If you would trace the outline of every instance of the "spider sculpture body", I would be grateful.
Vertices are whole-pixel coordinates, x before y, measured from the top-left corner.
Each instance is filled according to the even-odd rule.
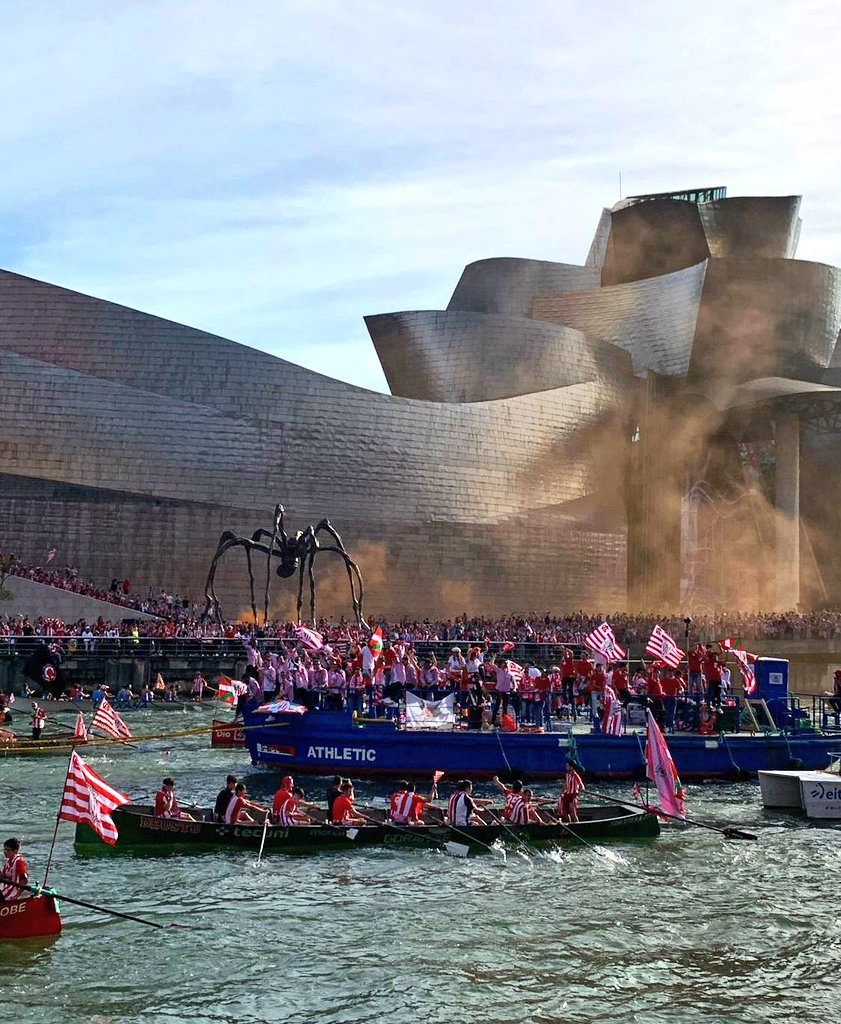
[[[232,531],[224,531],[221,535],[209,569],[205,589],[206,604],[205,615],[215,614],[222,623],[221,609],[215,590],[215,576],[218,565],[225,553],[233,548],[241,547],[245,552],[250,584],[251,610],[256,624],[257,612],[252,554],[256,552],[266,555],[266,573],[264,603],[264,622],[268,622],[272,563],[276,559],[275,573],[279,578],[288,579],[298,573],[297,618],[301,621],[305,572],[308,576],[310,597],[310,620],[316,622],[316,593],[314,563],[317,554],[331,552],[338,555],[344,562],[349,581],[353,611],[358,625],[363,625],[362,608],[364,592],[361,573],[356,563],[350,558],[338,533],[326,518],[291,535],[284,529],[284,506],[278,503],[275,508],[272,530],[258,529],[250,538],[237,536]],[[325,535],[333,542],[325,544],[320,541],[319,537]]]

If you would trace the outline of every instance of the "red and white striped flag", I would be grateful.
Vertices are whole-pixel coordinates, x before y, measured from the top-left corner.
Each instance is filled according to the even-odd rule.
[[[657,623],[653,628],[651,635],[646,647],[646,652],[673,668],[677,668],[686,655],[678,646],[675,640]]]
[[[736,658],[739,663],[740,673],[743,681],[744,695],[750,698],[756,691],[756,678],[751,662],[756,662],[756,656],[735,647],[729,649]]]
[[[88,734],[83,715],[79,711],[74,732],[74,739],[78,740],[81,742],[87,742]]]
[[[524,668],[520,665],[512,660],[508,660],[507,669],[517,687],[521,686],[523,682],[525,674]]]
[[[602,622],[600,626],[587,635],[584,641],[585,645],[608,662],[621,661],[625,659],[626,651],[618,644],[612,629],[606,622]]]
[[[682,819],[686,818],[685,796],[678,773],[665,739],[649,708],[647,714],[648,722],[646,752],[646,775],[656,786],[660,800],[660,809],[667,815]]]
[[[605,685],[603,693],[603,714],[602,731],[608,735],[622,735],[622,706],[614,689],[609,685]]]
[[[316,631],[300,625],[295,625],[293,628],[293,633],[298,642],[308,650],[315,652],[321,650],[324,646],[323,635]]]
[[[132,735],[126,723],[109,704],[107,700],[103,699],[92,720],[91,729],[98,729],[115,740],[122,740],[129,739]]]
[[[87,765],[85,761],[74,751],[70,758],[59,814],[60,819],[89,825],[104,842],[114,846],[118,837],[118,832],[110,815],[115,808],[131,802],[131,798],[111,787]]]

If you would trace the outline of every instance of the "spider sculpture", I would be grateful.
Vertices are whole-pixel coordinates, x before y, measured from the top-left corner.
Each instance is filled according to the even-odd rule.
[[[313,566],[316,555],[323,552],[334,552],[344,561],[349,580],[353,609],[358,625],[362,626],[363,580],[357,564],[350,558],[338,533],[326,518],[290,536],[284,528],[284,506],[279,504],[275,506],[273,530],[257,529],[250,538],[240,537],[229,531],[223,531],[210,566],[205,587],[206,606],[205,616],[215,613],[221,624],[222,615],[214,584],[217,567],[223,555],[232,548],[242,547],[245,551],[250,583],[251,610],[256,624],[257,614],[252,554],[256,551],[266,555],[266,577],[264,603],[264,621],[268,623],[272,559],[277,559],[276,575],[285,580],[298,572],[297,618],[300,623],[303,598],[304,574],[308,574],[310,597],[310,618],[314,624],[316,620],[316,592]],[[318,534],[326,533],[336,543],[324,545],[320,543]]]

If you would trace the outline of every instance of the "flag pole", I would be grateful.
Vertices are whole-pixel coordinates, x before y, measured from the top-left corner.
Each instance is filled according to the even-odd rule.
[[[68,762],[64,785],[62,789],[62,795],[60,799],[59,808],[56,815],[56,822],[51,844],[44,872],[43,886],[47,885],[53,854],[57,839],[57,833],[61,820],[61,805],[63,798],[72,759],[75,752],[75,743],[71,743],[71,749]]]

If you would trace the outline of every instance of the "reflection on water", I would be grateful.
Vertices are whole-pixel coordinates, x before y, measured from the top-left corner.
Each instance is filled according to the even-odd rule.
[[[837,1018],[840,926],[834,896],[841,830],[810,827],[795,817],[762,813],[756,785],[688,787],[689,810],[696,818],[757,831],[758,843],[731,841],[701,829],[666,828],[657,842],[613,845],[575,843],[534,856],[509,845],[506,863],[489,855],[454,858],[435,850],[349,850],[315,857],[266,857],[257,869],[252,852],[197,857],[77,859],[72,852],[72,825],[61,824],[51,883],[69,895],[188,929],[152,929],[64,904],[65,933],[56,941],[6,945],[0,1005],[18,1021],[104,1024],[178,1022],[412,1022],[642,1022],[791,1022]],[[138,800],[148,800],[164,774],[175,774],[182,800],[211,801],[229,770],[239,771],[258,800],[271,794],[278,776],[247,767],[240,752],[210,751],[198,739],[164,749],[97,756],[95,769]],[[4,761],[1,830],[22,837],[35,876],[47,858],[66,761]],[[389,788],[362,784],[360,794],[382,804]],[[308,780],[309,796],[320,799],[325,781]]]

